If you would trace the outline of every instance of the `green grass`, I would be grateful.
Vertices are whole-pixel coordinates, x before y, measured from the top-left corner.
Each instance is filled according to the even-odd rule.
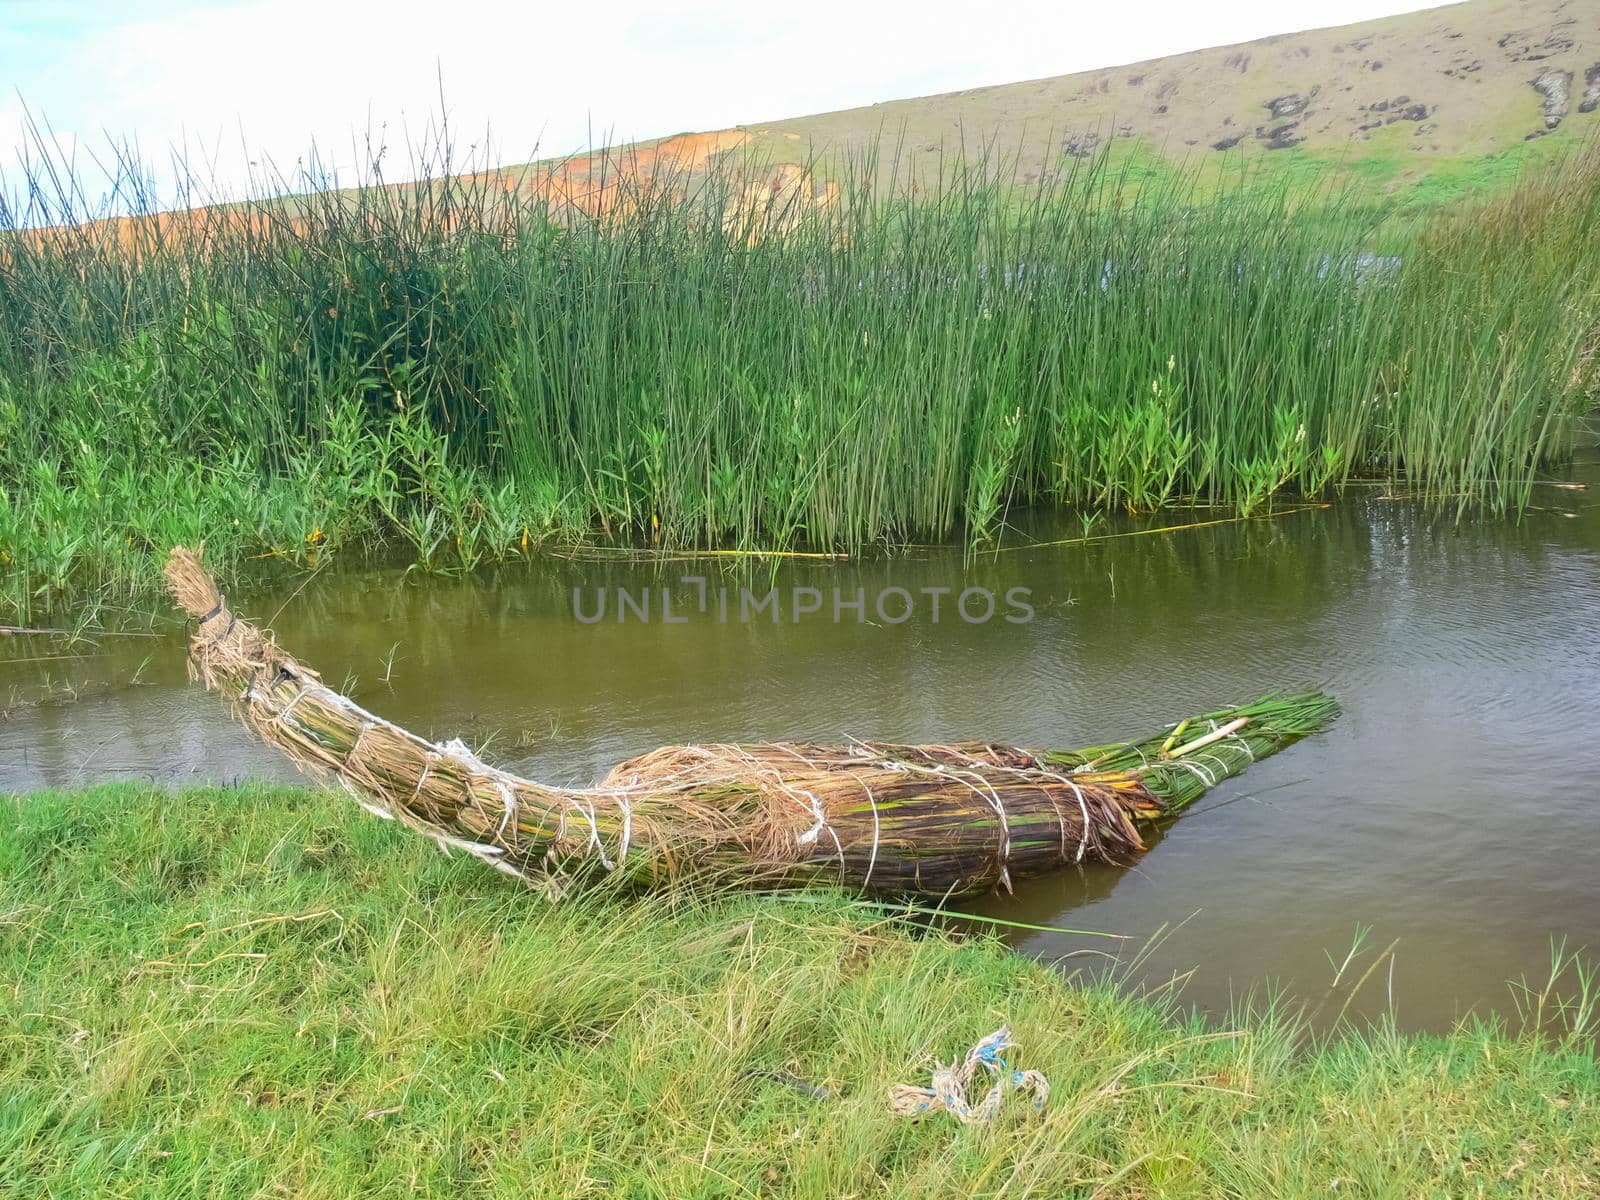
[[[988,939],[919,933],[826,893],[802,904],[752,897],[586,895],[551,906],[470,860],[450,858],[330,793],[256,786],[164,792],[132,784],[0,799],[0,1195],[68,1197],[669,1196],[1589,1196],[1600,1179],[1600,1070],[1582,1016],[1534,1035],[1501,1023],[1468,1024],[1436,1036],[1402,1036],[1384,1028],[1311,1040],[1282,1001],[1220,1024],[1182,1014],[1169,997],[1133,996],[1109,983],[1072,984]],[[925,1053],[952,1058],[1004,1020],[1054,1091],[1043,1115],[1008,1106],[990,1130],[889,1116],[888,1086],[925,1080]],[[779,1072],[831,1089],[834,1099],[811,1100],[772,1077]]]
[[[598,222],[471,177],[409,187],[313,193],[287,206],[275,193],[189,219],[141,222],[113,238],[39,168],[0,242],[0,607],[26,617],[81,595],[148,592],[167,548],[204,537],[220,570],[259,554],[313,565],[349,548],[385,545],[427,571],[529,552],[550,539],[601,539],[667,546],[862,547],[917,538],[993,539],[1014,507],[1043,504],[1146,511],[1195,499],[1253,510],[1284,494],[1324,495],[1353,477],[1391,476],[1452,511],[1516,512],[1536,475],[1569,450],[1591,389],[1600,300],[1600,159],[1546,171],[1486,206],[1399,218],[1363,193],[1263,187],[1248,177],[1220,193],[1197,177],[1108,155],[1072,162],[1039,189],[1000,189],[980,164],[927,191],[853,186],[879,174],[875,163],[834,164],[846,199],[834,210],[750,211],[731,201],[749,166],[729,162],[691,188],[635,189],[629,214]],[[138,211],[140,164],[123,161],[116,182]],[[1366,260],[1374,245],[1397,251],[1388,268]]]
[[[1507,190],[1541,171],[1549,169],[1573,147],[1572,136],[1548,137],[1529,142],[1517,141],[1497,153],[1467,156],[1438,163],[1427,176],[1410,185],[1402,198],[1408,204],[1423,210],[1458,203],[1472,197]]]

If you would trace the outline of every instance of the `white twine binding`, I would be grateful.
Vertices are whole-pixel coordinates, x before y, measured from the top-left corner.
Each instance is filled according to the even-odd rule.
[[[623,824],[619,842],[617,860],[618,866],[622,865],[627,855],[631,838],[631,804],[625,796],[619,794],[615,800],[622,815]]]
[[[277,715],[276,720],[280,725],[286,725],[293,709],[316,685],[312,683],[303,683],[299,691]]]
[[[1008,866],[1010,848],[1009,821],[1003,804],[993,784],[976,771],[963,772],[959,769],[933,764],[921,765],[884,758],[878,763],[885,768],[951,779],[965,785],[976,794],[984,797],[999,816],[1002,836],[999,854],[1000,871],[997,882],[1009,891],[1011,887]],[[963,777],[964,773],[971,775],[983,785],[982,789]]]
[[[497,773],[494,779],[503,803],[503,813],[495,835],[497,841],[503,840],[505,831],[515,815],[516,807],[515,797],[512,789],[505,779],[501,777]]]
[[[574,799],[574,806],[579,807],[586,817],[589,825],[590,833],[589,846],[593,848],[605,869],[612,870],[616,867],[607,856],[599,836],[595,811],[592,802],[580,808]]]
[[[865,780],[851,771],[851,776],[859,783],[866,795],[873,819],[873,841],[869,863],[861,884],[863,889],[869,887],[879,850],[881,824],[878,810],[872,790]]]
[[[1078,801],[1082,818],[1082,830],[1079,846],[1073,862],[1081,863],[1085,857],[1090,833],[1090,818],[1085,796],[1079,786],[1069,778],[1045,771],[1048,776],[1065,784],[1072,789]],[[1063,821],[1063,858],[1066,854],[1065,843],[1065,830]]]

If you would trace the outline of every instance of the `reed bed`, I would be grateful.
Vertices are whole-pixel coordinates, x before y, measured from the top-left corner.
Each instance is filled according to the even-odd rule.
[[[553,788],[492,768],[459,741],[436,745],[357,706],[279,648],[270,636],[232,612],[194,552],[175,548],[165,570],[174,599],[197,623],[191,646],[192,675],[229,700],[247,727],[296,763],[334,777],[367,808],[532,883],[559,890],[568,879],[601,873],[649,886],[686,878],[707,878],[749,886],[783,887],[823,881],[862,891],[940,896],[1010,885],[1011,880],[1085,862],[1128,863],[1145,848],[1139,826],[1175,815],[1211,786],[1332,721],[1339,709],[1323,694],[1275,697],[1189,719],[1154,738],[1064,754],[977,743],[914,746],[861,742],[836,747],[791,743],[668,746],[619,764],[593,789]]]
[[[619,173],[606,204],[487,172],[458,173],[446,156],[420,163],[421,182],[386,189],[376,168],[352,190],[321,177],[280,180],[242,202],[153,217],[142,163],[123,155],[112,166],[113,209],[91,207],[45,147],[0,214],[0,565],[6,611],[41,612],[75,588],[151,589],[166,547],[205,536],[219,565],[262,554],[314,565],[349,547],[388,544],[424,570],[528,553],[553,540],[684,547],[847,550],[917,538],[993,539],[1011,507],[1042,504],[1139,511],[1196,501],[1254,511],[1281,494],[1326,495],[1355,477],[1405,477],[1406,490],[1458,511],[1517,512],[1542,466],[1568,453],[1594,397],[1600,278],[1600,157],[1590,153],[1485,205],[1399,223],[1361,196],[1242,188],[1199,200],[1182,172],[1138,186],[1103,158],[1051,164],[1045,182],[1019,193],[979,162],[920,180],[878,163],[822,162],[751,193],[761,166],[726,153],[695,172]]]

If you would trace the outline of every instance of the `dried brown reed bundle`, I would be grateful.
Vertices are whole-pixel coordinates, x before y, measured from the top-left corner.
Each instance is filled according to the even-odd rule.
[[[190,656],[191,676],[228,699],[245,725],[297,763],[333,775],[370,811],[416,828],[447,849],[461,849],[510,874],[549,886],[587,872],[613,873],[645,885],[686,877],[710,877],[764,888],[826,882],[879,893],[942,895],[979,890],[1084,861],[1127,863],[1145,847],[1136,824],[1175,810],[1159,793],[1172,791],[1180,806],[1197,795],[1195,776],[1213,782],[1311,728],[1242,739],[1241,729],[1286,705],[1302,713],[1306,697],[1207,715],[1212,731],[1179,748],[1211,763],[1198,766],[1182,754],[1162,758],[1153,740],[1057,757],[989,744],[909,746],[860,742],[841,747],[784,744],[668,746],[620,764],[595,789],[554,789],[491,767],[458,740],[436,745],[357,706],[283,651],[267,633],[233,613],[195,553],[179,546],[167,561],[166,578],[176,602],[197,621]]]

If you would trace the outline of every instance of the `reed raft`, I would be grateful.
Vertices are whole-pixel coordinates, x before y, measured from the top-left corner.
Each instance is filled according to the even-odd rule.
[[[528,882],[556,890],[572,879],[608,873],[647,886],[689,876],[770,888],[826,883],[874,893],[945,895],[1009,886],[1012,880],[1087,862],[1128,864],[1145,848],[1140,827],[1173,816],[1218,782],[1332,721],[1339,707],[1323,694],[1275,695],[1188,719],[1148,739],[1067,752],[1027,750],[983,743],[919,746],[857,741],[843,747],[789,743],[667,746],[619,764],[593,789],[552,788],[485,764],[461,741],[434,744],[359,707],[281,649],[271,635],[233,613],[195,552],[179,547],[171,553],[165,574],[176,603],[197,621],[190,648],[190,676],[227,698],[243,724],[298,764],[333,776],[370,812],[393,819]]]

